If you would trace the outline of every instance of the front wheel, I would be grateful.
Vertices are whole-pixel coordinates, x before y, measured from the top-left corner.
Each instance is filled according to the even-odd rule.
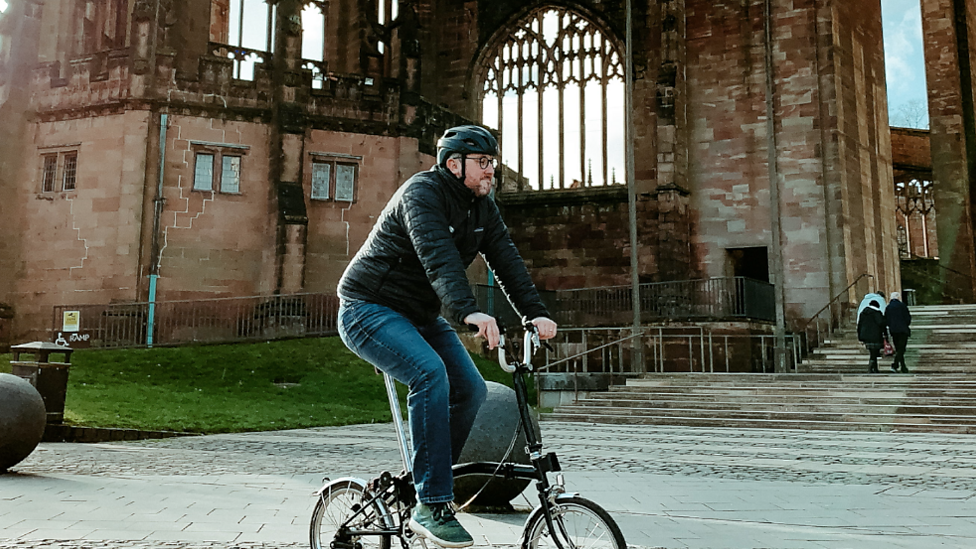
[[[551,510],[553,524],[559,544],[564,549],[627,549],[623,536],[617,524],[603,508],[588,499],[576,496],[562,496],[557,498]],[[530,515],[525,526],[522,549],[555,549],[559,548],[550,532],[541,508],[537,508]]]
[[[313,512],[310,528],[310,541],[312,549],[331,549],[329,547],[353,549],[391,549],[391,535],[374,535],[340,536],[339,529],[350,517],[356,516],[348,523],[347,528],[364,531],[379,530],[390,527],[391,517],[376,501],[363,511],[364,506],[371,498],[371,493],[361,480],[348,478],[335,481],[322,488]]]

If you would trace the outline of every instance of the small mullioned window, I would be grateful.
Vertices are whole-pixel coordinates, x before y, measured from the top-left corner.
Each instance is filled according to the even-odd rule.
[[[70,192],[77,190],[78,168],[78,150],[53,148],[41,153],[41,160],[40,189],[42,193]]]
[[[320,201],[355,202],[359,167],[362,157],[332,153],[322,153],[312,152],[311,156],[310,179],[310,199]]]
[[[193,179],[192,187],[193,191],[210,192],[218,192],[228,194],[242,194],[241,182],[242,178],[242,161],[249,148],[244,145],[197,142],[190,142],[195,152],[194,156]]]

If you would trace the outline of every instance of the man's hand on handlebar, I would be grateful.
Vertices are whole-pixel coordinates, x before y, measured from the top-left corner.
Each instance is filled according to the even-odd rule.
[[[541,340],[547,340],[552,338],[556,335],[557,329],[557,324],[551,319],[544,317],[537,317],[531,321],[536,328]]]
[[[493,349],[499,344],[499,329],[495,318],[483,313],[473,313],[464,318],[465,323],[477,329],[477,335],[485,339],[488,344],[489,349]]]

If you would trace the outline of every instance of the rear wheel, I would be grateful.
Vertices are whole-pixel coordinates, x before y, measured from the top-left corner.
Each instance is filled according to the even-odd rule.
[[[322,489],[313,512],[310,528],[310,541],[312,549],[330,549],[336,541],[335,549],[391,549],[391,535],[371,535],[349,536],[339,535],[340,528],[351,517],[355,516],[346,526],[351,529],[362,530],[378,530],[392,527],[390,516],[375,502],[357,514],[372,497],[363,482],[353,479],[342,479],[329,484]]]
[[[628,549],[618,526],[606,511],[597,504],[585,498],[575,496],[559,497],[551,509],[552,519],[556,537],[563,549]],[[554,549],[558,547],[546,523],[544,512],[533,513],[525,527],[525,533],[523,549]]]

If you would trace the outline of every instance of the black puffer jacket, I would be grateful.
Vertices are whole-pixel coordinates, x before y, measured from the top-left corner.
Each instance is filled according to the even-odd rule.
[[[437,167],[412,177],[397,191],[383,210],[365,243],[345,270],[338,287],[340,297],[371,302],[387,306],[419,324],[426,324],[439,316],[442,304],[449,309],[458,323],[479,310],[464,271],[480,252],[499,281],[500,286],[521,315],[530,318],[549,316],[492,199],[478,197],[446,169]]]
[[[886,326],[884,317],[880,310],[871,307],[867,307],[860,313],[857,323],[857,328],[858,338],[862,343],[869,344],[882,345],[884,340],[884,335]]]
[[[888,305],[885,310],[884,315],[888,328],[891,334],[905,335],[910,336],[911,332],[910,328],[911,320],[910,312],[907,306],[899,300],[893,299]]]

